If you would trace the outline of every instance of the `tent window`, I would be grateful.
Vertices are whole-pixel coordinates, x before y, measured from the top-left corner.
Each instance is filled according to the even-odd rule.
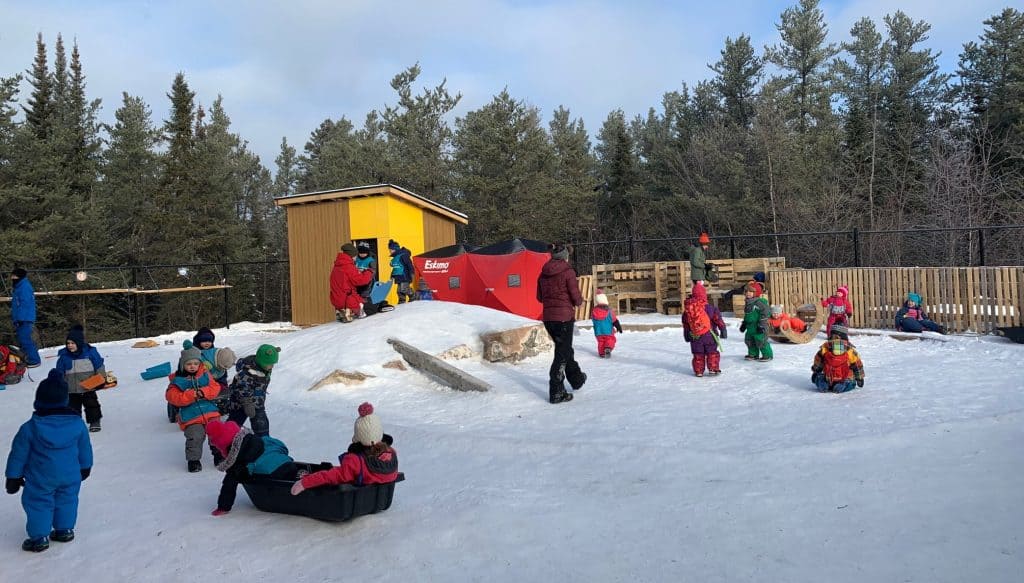
[[[456,276],[451,276],[453,277],[449,277],[449,289],[460,289],[460,277]]]
[[[520,275],[516,274],[509,274],[507,277],[507,283],[509,288],[516,288],[521,287],[521,280]]]

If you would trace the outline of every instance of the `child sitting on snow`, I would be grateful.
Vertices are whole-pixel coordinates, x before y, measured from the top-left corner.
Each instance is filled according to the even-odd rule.
[[[745,343],[748,349],[748,353],[745,357],[746,360],[757,360],[763,362],[773,360],[773,352],[767,337],[770,310],[767,299],[763,297],[763,287],[760,282],[752,281],[745,286],[745,303],[743,320],[740,326],[740,331],[745,333]]]
[[[831,391],[840,393],[849,391],[856,387],[863,387],[864,381],[864,372],[863,363],[857,352],[848,339],[848,329],[844,326],[836,324],[831,327],[828,340],[822,344],[815,356],[812,368],[812,381],[819,391]]]
[[[354,427],[353,445],[358,443],[362,447],[362,451],[353,452],[352,448],[340,456],[339,465],[330,469],[309,474],[296,481],[291,490],[291,495],[297,495],[308,489],[328,485],[353,484],[358,485],[388,483],[395,481],[398,474],[398,460],[396,451],[386,442],[381,423],[375,414],[371,403],[365,402],[357,408],[360,416],[356,421]]]
[[[223,422],[218,419],[209,421],[206,428],[212,450],[216,451],[217,469],[225,472],[216,508],[211,515],[220,516],[227,513],[232,509],[238,485],[249,481],[256,476],[266,476],[279,479],[292,480],[296,477],[297,469],[293,459],[288,454],[288,450],[284,443],[269,436],[257,437],[249,430],[231,421]]]
[[[826,334],[830,335],[832,326],[837,323],[845,327],[849,327],[849,318],[851,318],[853,313],[853,308],[851,303],[848,298],[849,292],[848,287],[840,285],[837,288],[833,295],[828,298],[823,298],[821,304],[829,312],[826,329]]]
[[[707,301],[707,291],[700,282],[695,282],[690,296],[685,300],[682,318],[685,339],[691,346],[693,371],[697,377],[702,377],[706,366],[710,376],[721,374],[719,344],[715,332],[718,331],[718,337],[727,338],[727,330],[719,309]]]
[[[65,347],[59,350],[55,369],[64,376],[69,392],[69,407],[81,415],[84,406],[86,421],[89,425],[89,431],[96,432],[101,430],[102,413],[96,389],[102,386],[87,389],[81,384],[95,376],[106,377],[104,360],[95,347],[88,344],[85,339],[83,326],[75,324],[68,332]]]
[[[181,352],[177,371],[170,376],[170,383],[165,395],[167,401],[178,408],[177,421],[185,436],[185,451],[188,472],[198,472],[202,470],[201,461],[203,443],[207,436],[206,425],[210,420],[219,419],[220,415],[218,408],[214,401],[222,389],[202,364],[202,355],[198,348],[190,347]]]
[[[433,299],[432,290],[429,285],[424,279],[420,279],[417,289],[416,296],[416,300],[423,300],[432,301]]]
[[[921,297],[918,293],[910,292],[902,307],[897,313],[895,319],[896,328],[901,331],[917,333],[927,330],[940,333],[945,335],[945,329],[940,325],[928,318],[921,306]]]
[[[795,316],[792,316],[784,312],[782,305],[772,305],[770,309],[771,316],[768,322],[774,332],[781,332],[784,321],[790,330],[797,333],[802,333],[806,330],[807,324],[801,319]]]
[[[258,436],[269,435],[269,420],[266,413],[265,403],[271,377],[272,370],[278,361],[280,348],[265,344],[257,349],[256,354],[248,356],[238,361],[236,365],[236,374],[230,386],[229,409],[229,419],[241,427],[248,418],[253,433]]]
[[[615,330],[622,334],[622,327],[614,312],[610,307],[607,296],[599,288],[594,300],[594,304],[591,314],[597,345],[598,357],[603,358],[610,358],[612,351],[616,345]]]
[[[27,516],[27,538],[22,545],[24,551],[41,552],[49,548],[50,539],[59,542],[71,542],[74,537],[81,483],[89,476],[93,464],[92,449],[87,429],[79,414],[68,408],[68,388],[61,373],[53,369],[36,390],[33,417],[21,426],[13,440],[5,471],[7,494],[16,494],[23,486],[22,504]]]

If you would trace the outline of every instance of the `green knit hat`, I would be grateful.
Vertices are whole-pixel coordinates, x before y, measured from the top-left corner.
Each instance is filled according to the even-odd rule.
[[[271,345],[263,344],[257,350],[255,358],[258,365],[265,370],[278,362],[280,349]]]

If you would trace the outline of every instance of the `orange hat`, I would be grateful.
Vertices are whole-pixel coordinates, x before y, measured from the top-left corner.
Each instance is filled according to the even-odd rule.
[[[698,242],[700,244],[710,244],[711,240],[709,236],[706,232],[702,232],[699,237]]]

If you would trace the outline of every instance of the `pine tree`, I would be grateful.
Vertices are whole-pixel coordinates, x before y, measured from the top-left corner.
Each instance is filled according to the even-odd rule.
[[[766,55],[767,60],[779,66],[786,74],[782,79],[793,111],[788,116],[796,121],[798,132],[804,134],[811,128],[828,121],[831,116],[830,101],[830,91],[827,85],[828,69],[831,60],[838,52],[835,46],[825,42],[828,35],[828,28],[824,20],[824,14],[818,6],[818,0],[801,0],[797,6],[788,8],[782,13],[781,21],[777,26],[782,39],[782,43],[769,49]]]
[[[740,35],[735,41],[727,37],[719,61],[709,67],[718,74],[713,82],[723,103],[723,109],[728,119],[737,126],[744,128],[749,127],[753,116],[754,105],[753,103],[763,70],[763,60],[756,56],[748,35]]]
[[[636,190],[639,185],[639,162],[635,149],[635,142],[627,127],[623,110],[615,110],[608,115],[598,135],[598,143],[596,147],[597,172],[601,193],[597,210],[605,231],[601,235],[608,236],[624,230],[633,236],[638,226],[640,201]]]
[[[179,221],[179,226],[188,225],[193,203],[197,197],[194,170],[196,162],[195,125],[196,119],[195,94],[190,89],[182,73],[177,73],[168,96],[171,102],[170,117],[164,122],[162,140],[166,145],[166,150],[161,157],[160,184],[154,204],[150,209],[153,215],[146,218],[146,223],[154,229],[146,234],[147,242],[139,249],[145,263],[185,262],[197,259],[195,247],[191,238],[192,230],[179,230],[176,237],[163,237],[156,228],[170,216]]]
[[[44,140],[49,137],[53,114],[55,108],[51,75],[48,69],[48,61],[45,42],[43,42],[42,33],[37,33],[36,54],[32,69],[28,71],[28,80],[33,89],[27,103],[28,107],[23,107],[25,114],[25,121],[39,139]]]

